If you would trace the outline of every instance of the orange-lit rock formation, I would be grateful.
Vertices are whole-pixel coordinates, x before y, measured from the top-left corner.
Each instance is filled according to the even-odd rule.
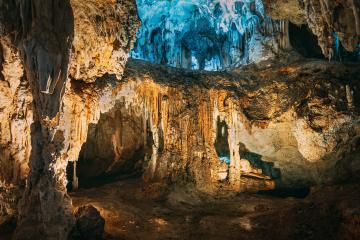
[[[137,171],[143,174],[144,180],[186,184],[193,183],[199,190],[212,193],[224,190],[233,192],[271,189],[277,186],[301,186],[347,179],[359,174],[359,88],[359,70],[356,66],[281,57],[287,64],[277,59],[227,72],[215,73],[193,72],[163,67],[132,60],[124,74],[125,65],[139,25],[135,0],[85,0],[3,0],[0,5],[0,218],[13,217],[18,219],[14,239],[67,239],[74,230],[75,221],[66,187],[69,180],[65,172],[69,162],[77,162],[79,182],[100,175]],[[312,9],[306,12],[306,22],[318,37],[325,54],[329,55],[324,40],[331,29],[337,31],[345,47],[351,51],[359,34],[358,27],[357,2],[349,0],[343,4],[333,1],[320,1],[324,6],[305,1]],[[340,7],[338,19],[332,19],[328,10]],[[282,21],[281,32],[287,32],[287,25]],[[284,35],[282,47],[289,45]],[[73,187],[77,188],[77,179],[73,177]],[[296,17],[303,18],[303,12]]]
[[[0,26],[1,40],[1,93],[7,97],[1,98],[0,105],[1,109],[0,118],[5,123],[0,126],[1,142],[1,185],[6,191],[13,188],[24,190],[17,213],[18,217],[15,239],[67,239],[74,226],[74,217],[71,211],[71,202],[66,192],[66,167],[69,160],[77,159],[79,151],[87,133],[87,128],[90,123],[96,123],[101,110],[112,104],[111,97],[106,97],[106,102],[102,101],[104,96],[111,96],[111,89],[121,78],[128,54],[134,41],[136,32],[140,24],[136,12],[136,1],[76,1],[50,1],[46,0],[30,1],[17,0],[19,1],[3,1],[0,8],[1,16]],[[110,73],[116,77],[111,81],[99,83],[87,84]],[[4,204],[4,214],[16,213],[16,204]],[[18,200],[20,196],[16,195],[14,199]]]
[[[309,184],[327,183],[349,177],[359,171],[357,155],[358,147],[356,143],[359,133],[358,116],[353,107],[349,107],[346,92],[346,84],[356,97],[358,67],[330,64],[320,61],[295,61],[289,64],[268,62],[229,72],[217,73],[193,72],[156,66],[145,62],[131,60],[128,64],[123,81],[116,89],[116,106],[107,113],[100,116],[99,125],[91,127],[78,164],[80,179],[119,172],[144,169],[144,179],[177,182],[192,182],[201,190],[212,192],[222,189],[229,189],[237,191],[254,191],[274,188],[276,183],[280,186],[303,186]],[[226,154],[230,159],[229,165],[219,159]],[[344,77],[348,77],[348,82],[342,82]],[[355,167],[345,169],[344,165]]]

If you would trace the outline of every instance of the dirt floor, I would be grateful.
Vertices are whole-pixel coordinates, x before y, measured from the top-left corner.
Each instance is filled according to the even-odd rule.
[[[74,208],[88,204],[95,206],[100,212],[105,221],[105,239],[229,239],[360,239],[360,184],[350,184],[332,187],[313,188],[307,197],[303,198],[288,197],[265,194],[242,194],[233,195],[225,193],[218,193],[216,197],[197,192],[190,186],[186,186],[170,188],[158,183],[150,184],[145,184],[137,180],[124,180],[94,188],[83,189],[71,194],[73,200]]]

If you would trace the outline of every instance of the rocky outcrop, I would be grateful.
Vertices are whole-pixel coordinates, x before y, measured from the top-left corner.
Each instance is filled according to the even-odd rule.
[[[105,221],[104,220],[97,209],[91,205],[85,205],[80,207],[75,211],[76,223],[76,231],[73,236],[74,239],[93,240],[101,239],[103,238],[104,228]]]
[[[358,51],[358,46],[360,42],[360,2],[353,0],[340,1],[332,0],[307,0],[301,1],[295,0],[285,1],[281,0],[275,1],[265,0],[264,3],[265,8],[268,15],[275,19],[287,19],[296,24],[302,24],[306,23],[312,31],[318,38],[319,45],[322,49],[325,56],[330,58],[334,55],[333,48],[337,37],[340,39],[341,43],[346,50],[351,52]],[[333,35],[336,33],[337,36]]]
[[[32,102],[32,98],[28,83],[24,75],[24,71],[18,51],[6,41],[1,41],[0,50],[2,59],[0,79],[0,90],[1,94],[0,103],[0,192],[0,218],[5,217],[16,216],[18,199],[20,198],[22,189],[29,172],[29,168],[28,164],[31,148],[31,139],[30,135],[31,129],[31,125],[33,121]]]
[[[310,28],[318,38],[319,44],[322,48],[324,55],[330,58],[334,55],[332,47],[335,41],[334,37],[334,33],[337,34],[344,48],[349,51],[352,52],[356,50],[360,41],[360,5],[358,1],[349,0],[340,2],[336,1],[305,1],[305,8],[307,12],[307,21]]]
[[[96,122],[101,110],[108,107],[105,103],[111,104],[111,89],[121,77],[127,58],[127,54],[132,46],[139,23],[136,12],[136,5],[134,1],[83,1],[20,1],[2,1],[1,6],[1,21],[0,25],[2,49],[1,67],[2,73],[1,89],[7,98],[2,98],[0,107],[5,110],[0,112],[0,117],[5,124],[0,127],[2,132],[1,136],[1,163],[7,166],[1,169],[2,187],[9,188],[13,185],[20,188],[26,177],[26,187],[19,205],[18,224],[15,239],[66,239],[74,224],[74,218],[71,212],[71,202],[66,193],[66,166],[68,161],[76,159],[86,135],[87,127],[91,122]],[[116,76],[110,82],[106,82],[107,73]],[[87,84],[105,76],[99,83]]]
[[[99,123],[89,133],[78,164],[80,178],[88,179],[91,175],[110,174],[129,171],[128,164],[136,165],[135,170],[143,164],[145,180],[195,183],[198,189],[210,192],[226,189],[234,191],[254,191],[279,187],[297,187],[343,180],[355,175],[359,170],[358,152],[359,126],[359,116],[356,110],[359,106],[358,92],[359,86],[359,66],[345,66],[337,63],[329,64],[319,61],[296,60],[289,58],[282,61],[270,61],[229,72],[219,73],[191,72],[158,66],[138,61],[131,60],[128,64],[122,84],[116,90],[117,105],[107,113],[101,115]]]

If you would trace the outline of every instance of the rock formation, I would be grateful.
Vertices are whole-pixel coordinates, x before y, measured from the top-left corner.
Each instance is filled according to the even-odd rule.
[[[201,190],[212,192],[227,188],[237,191],[254,191],[282,186],[298,187],[315,184],[335,182],[350,177],[358,172],[357,140],[359,136],[359,116],[354,110],[358,104],[355,99],[349,106],[346,88],[350,88],[352,96],[357,96],[359,67],[346,66],[339,64],[327,64],[321,61],[290,60],[292,58],[277,62],[271,61],[258,65],[244,67],[234,71],[213,74],[171,69],[133,60],[128,63],[122,83],[116,90],[117,105],[107,113],[102,114],[98,125],[91,127],[78,164],[80,180],[105,174],[134,171],[144,168],[144,176],[146,180],[178,182],[193,182]]]
[[[5,163],[7,171],[2,176],[5,187],[22,183],[29,170],[25,191],[19,206],[18,224],[15,239],[66,239],[74,224],[74,220],[71,210],[71,202],[66,193],[66,165],[69,160],[75,160],[90,122],[96,122],[101,107],[106,108],[106,103],[102,101],[102,96],[111,94],[111,87],[121,76],[139,24],[134,1],[89,1],[85,3],[81,1],[19,1],[2,1],[1,11],[5,17],[1,22],[2,52],[2,88],[8,96],[0,104],[7,110],[0,115],[9,125],[2,126],[0,131],[9,134],[4,137],[1,154],[10,164]],[[87,82],[93,82],[98,78],[112,73],[116,77],[112,82],[100,83],[96,81],[88,91]],[[110,105],[112,98],[106,98]],[[20,127],[16,128],[16,123],[20,123]]]
[[[340,39],[341,43],[345,49],[351,52],[357,50],[360,43],[360,5],[359,1],[351,0],[342,1],[330,0],[306,0],[302,1],[296,0],[291,0],[287,1],[281,0],[274,1],[270,0],[264,0],[264,6],[268,15],[275,19],[287,19],[296,24],[307,24],[312,31],[318,38],[319,45],[320,45],[325,56],[331,58],[334,54],[332,47],[335,41],[335,33]]]
[[[324,55],[332,58],[334,41],[338,39],[347,50],[356,53],[359,42],[359,3],[354,0],[264,1],[265,13],[278,20],[273,20],[263,15],[260,1],[238,1],[230,6],[239,11],[246,10],[246,15],[238,14],[234,19],[231,11],[219,12],[229,8],[224,0],[212,5],[214,23],[222,23],[216,28],[209,29],[207,23],[198,12],[193,30],[183,35],[187,50],[199,50],[196,56],[199,69],[203,69],[207,60],[216,65],[215,69],[233,67],[260,58],[265,51],[262,47],[267,46],[274,51],[264,55],[278,58],[253,65],[216,73],[182,70],[132,60],[125,68],[140,23],[135,0],[1,0],[0,8],[0,223],[17,224],[14,239],[67,239],[73,235],[76,223],[67,189],[68,181],[72,181],[73,188],[94,177],[130,173],[141,173],[144,181],[177,184],[193,184],[198,191],[210,193],[268,190],[277,187],[295,187],[337,182],[351,178],[359,174],[359,109],[360,105],[359,66],[355,64],[326,63],[321,61],[299,58],[294,54],[283,54],[282,50],[291,50],[289,21],[298,24],[306,24],[316,36]],[[158,63],[171,63],[164,56],[178,56],[159,46],[140,44],[141,49],[153,48]],[[186,55],[176,66],[189,67],[193,59],[182,47],[181,53]],[[223,46],[211,48],[219,39],[211,42],[219,32],[227,38]],[[249,16],[241,27],[235,24],[239,16]],[[162,34],[154,30],[144,35],[159,39]],[[72,177],[65,171],[69,165],[73,167]],[[250,47],[261,46],[260,53]],[[203,52],[203,41],[209,43]],[[212,31],[204,37],[204,29]],[[191,36],[198,36],[193,43]],[[252,40],[260,44],[250,45]]]
[[[214,71],[266,59],[274,55],[268,45],[273,44],[274,36],[280,34],[281,29],[278,22],[273,21],[265,15],[262,1],[247,0],[239,1],[206,0],[196,1],[146,1],[138,0],[139,12],[143,25],[138,34],[138,38],[131,54],[133,58],[146,60],[160,64],[191,69],[210,70]]]
[[[138,38],[131,53],[133,58],[146,60],[160,64],[191,69],[219,70],[260,61],[272,57],[274,52],[278,53],[281,49],[287,51],[292,48],[289,40],[288,25],[290,20],[297,27],[311,30],[310,39],[314,33],[315,41],[311,45],[312,50],[319,45],[324,56],[341,60],[348,60],[343,52],[359,52],[359,23],[360,7],[357,1],[350,0],[343,2],[335,1],[302,1],[296,0],[286,1],[282,0],[272,1],[245,0],[239,1],[203,0],[199,1],[138,1],[139,15],[143,22],[143,26],[138,33]],[[302,45],[306,45],[305,41],[310,41],[309,36],[300,36]],[[358,56],[350,58],[359,60]]]
[[[73,235],[74,240],[75,239],[92,240],[102,239],[104,229],[104,225],[105,221],[104,220],[101,216],[98,210],[94,207],[90,205],[80,206],[75,212],[76,222],[76,231]]]

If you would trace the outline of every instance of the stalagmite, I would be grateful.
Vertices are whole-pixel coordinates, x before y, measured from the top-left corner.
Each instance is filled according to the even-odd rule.
[[[350,86],[348,85],[346,85],[346,95],[348,107],[349,109],[353,109],[354,108],[353,99],[353,91],[352,91]]]
[[[311,196],[316,196],[316,187],[358,181],[360,166],[359,92],[360,88],[359,48],[360,26],[359,2],[355,0],[241,0],[237,1],[215,0],[179,0],[165,1],[143,0],[1,0],[0,5],[0,240],[6,229],[6,240],[11,233],[13,239],[62,239],[115,238],[100,215],[116,219],[115,231],[127,239],[127,232],[141,233],[143,229],[172,238],[172,226],[190,229],[190,239],[195,230],[214,231],[209,225],[222,225],[218,218],[232,219],[230,228],[245,234],[257,234],[254,230],[273,217],[276,209],[266,202],[250,201],[228,216],[223,212],[201,218],[192,213],[206,199],[205,211],[221,198],[250,196],[239,193],[306,188]],[[346,219],[344,226],[355,224],[353,212],[342,199],[334,219]],[[77,196],[92,193],[98,201],[73,212]],[[157,209],[156,204],[170,205],[177,204],[176,215]],[[116,198],[120,193],[135,201],[128,205]],[[134,184],[136,188],[124,193],[121,183]],[[310,206],[304,213],[317,219],[314,208]],[[264,211],[270,214],[262,220],[257,213]],[[135,40],[140,24],[139,17],[143,18],[143,27]],[[289,215],[281,210],[282,222],[295,211]],[[248,220],[243,217],[244,211],[252,213]],[[128,208],[131,214],[116,214]],[[280,227],[271,225],[277,236]],[[83,185],[95,188],[82,191]],[[158,213],[167,217],[153,219]],[[128,61],[129,56],[153,62],[132,59]],[[101,199],[111,189],[110,197]],[[231,213],[231,203],[224,209]],[[145,237],[162,238],[154,234]]]
[[[77,161],[73,161],[73,174],[72,187],[73,191],[79,190],[78,189],[79,185],[79,181],[78,180],[76,168],[77,164]]]
[[[291,46],[289,36],[289,30],[288,32],[289,26],[289,21],[287,20],[280,20],[280,29],[281,35],[280,44],[282,49],[287,50],[291,50]]]
[[[74,228],[74,218],[71,208],[71,202],[66,192],[66,173],[67,159],[77,160],[82,145],[86,139],[89,124],[96,122],[102,110],[112,104],[111,98],[107,100],[105,96],[109,98],[117,80],[108,80],[104,84],[94,83],[91,87],[88,83],[109,73],[120,78],[137,30],[139,22],[136,14],[128,14],[136,9],[135,2],[130,0],[121,2],[105,1],[89,1],[85,2],[74,0],[69,1],[48,0],[20,1],[5,1],[0,4],[0,30],[1,44],[6,43],[12,47],[11,58],[18,54],[22,63],[12,70],[12,75],[5,75],[6,82],[20,70],[25,73],[16,80],[22,82],[12,94],[20,94],[15,98],[27,98],[20,104],[14,101],[18,108],[14,112],[21,111],[28,106],[28,100],[33,103],[23,115],[26,122],[31,116],[30,126],[23,134],[26,138],[20,138],[27,152],[27,158],[20,160],[29,167],[28,175],[20,164],[15,168],[20,168],[21,177],[13,180],[16,185],[23,189],[23,196],[19,203],[17,227],[14,235],[14,239],[67,239]],[[106,16],[107,24],[98,24],[93,20],[100,15]],[[85,55],[91,55],[91,60],[81,58]],[[74,183],[76,188],[76,169],[74,169]],[[18,144],[14,144],[10,149],[14,147],[14,152]],[[26,145],[27,136],[31,139]],[[23,156],[17,155],[17,161]],[[24,92],[29,91],[29,98]],[[112,29],[118,29],[116,34]],[[78,77],[81,81],[74,81]],[[124,12],[125,7],[129,12]],[[3,64],[1,59],[1,70]],[[27,177],[25,189],[24,184]]]

